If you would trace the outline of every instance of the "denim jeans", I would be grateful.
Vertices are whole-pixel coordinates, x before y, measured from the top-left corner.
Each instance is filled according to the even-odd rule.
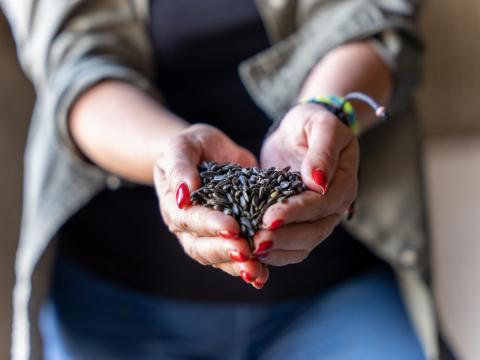
[[[40,327],[44,342],[44,352],[46,360],[92,359],[96,360],[203,359],[260,359],[385,360],[409,360],[424,359],[420,346],[405,312],[392,273],[387,268],[378,268],[362,274],[320,294],[299,299],[268,304],[239,304],[205,303],[158,297],[135,292],[99,278],[65,260],[57,261],[50,299],[43,305],[40,317]]]

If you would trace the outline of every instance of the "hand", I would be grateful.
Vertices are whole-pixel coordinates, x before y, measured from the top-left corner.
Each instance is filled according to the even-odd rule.
[[[240,276],[247,282],[260,289],[268,279],[268,267],[253,259],[250,248],[246,240],[239,237],[240,230],[237,221],[232,217],[217,211],[200,206],[191,206],[190,199],[190,192],[200,187],[201,183],[198,171],[198,166],[202,160],[210,160],[220,163],[231,162],[238,163],[244,166],[256,166],[256,159],[250,152],[236,144],[223,133],[217,129],[207,125],[200,124],[191,126],[173,138],[164,146],[154,171],[155,186],[159,198],[162,216],[170,231],[176,235],[186,254],[203,265],[210,265],[220,269],[234,276]]]
[[[263,224],[267,228],[256,233],[254,240],[256,246],[255,253],[263,255],[257,257],[265,264],[280,266],[303,261],[316,246],[329,236],[357,195],[357,174],[359,162],[359,146],[350,129],[339,121],[334,115],[316,104],[304,104],[295,107],[287,113],[277,130],[266,140],[261,153],[261,167],[283,167],[289,165],[295,170],[300,170],[303,180],[310,190],[290,198],[283,203],[277,203],[268,209],[263,218]]]

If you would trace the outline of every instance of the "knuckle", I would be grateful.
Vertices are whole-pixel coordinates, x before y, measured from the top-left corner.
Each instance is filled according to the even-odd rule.
[[[340,201],[339,206],[338,204],[339,211],[337,212],[342,213],[343,213],[348,210],[353,200],[347,199],[343,199],[345,200]]]
[[[181,174],[179,168],[180,167],[175,166],[168,175],[167,182],[168,185],[167,185],[169,189],[176,189],[179,184],[179,179],[181,178]]]
[[[168,222],[167,225],[168,229],[171,233],[175,234],[180,232],[180,228],[179,230],[178,227],[175,226],[173,222]]]
[[[161,206],[160,210],[161,216],[165,225],[166,225],[168,229],[171,233],[175,233],[178,229],[175,224],[168,212],[163,208]]]
[[[324,230],[322,239],[319,241],[321,242],[329,237],[333,232],[337,224],[338,224],[336,220],[335,223],[331,225],[326,226]],[[335,218],[339,218],[337,219],[340,220],[340,217],[337,215],[335,215]]]
[[[353,188],[350,196],[351,200],[352,201],[356,199],[358,195],[358,186],[357,182],[355,182],[355,186]]]
[[[175,152],[175,150],[183,148],[187,143],[188,145],[189,140],[187,135],[182,133],[177,135],[170,139],[167,143],[167,149],[172,150]]]
[[[335,155],[333,154],[333,150],[325,148],[321,149],[316,149],[313,155],[314,155],[316,159],[320,159],[322,161],[323,165],[327,167],[328,168],[324,170],[331,170],[332,165],[335,161]]]
[[[307,251],[301,251],[299,250],[294,253],[296,254],[287,258],[284,264],[287,265],[296,264],[301,262],[305,260],[308,256],[309,252]]]
[[[207,224],[207,220],[206,222],[205,219],[205,214],[201,213],[198,211],[191,211],[189,215],[190,223],[195,226],[196,228],[198,224]],[[209,221],[208,221],[209,224],[211,222]]]
[[[299,262],[301,262],[305,260],[309,255],[309,251],[301,251],[300,255],[299,256]]]
[[[188,248],[188,253],[190,257],[202,265],[208,265],[208,262],[203,256],[196,241],[195,240],[190,242],[190,244]]]
[[[153,171],[154,178],[154,182],[156,186],[158,189],[162,189],[166,179],[166,174],[164,169],[161,165],[161,161],[159,160],[158,160],[155,166],[154,173]]]
[[[188,223],[186,219],[182,217],[183,218],[178,219],[178,226],[177,224],[178,229],[182,231],[186,231],[189,228]]]
[[[321,221],[317,229],[317,233],[318,235],[316,238],[314,242],[314,247],[313,245],[312,250],[331,235],[334,229],[340,220],[342,218],[336,214],[330,216],[330,221]]]

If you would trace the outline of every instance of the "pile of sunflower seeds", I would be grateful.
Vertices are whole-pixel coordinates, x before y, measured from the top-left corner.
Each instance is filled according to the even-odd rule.
[[[253,250],[253,236],[262,223],[263,216],[267,209],[275,203],[284,201],[289,197],[300,193],[308,189],[301,179],[300,171],[290,171],[290,166],[280,170],[272,167],[267,169],[251,168],[244,168],[236,164],[229,163],[221,165],[213,162],[206,161],[201,164],[199,168],[203,186],[190,194],[193,205],[200,205],[220,211],[235,218],[240,225],[242,235],[248,240]]]

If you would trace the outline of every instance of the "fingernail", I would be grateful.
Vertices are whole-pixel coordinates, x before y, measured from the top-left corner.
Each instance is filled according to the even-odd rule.
[[[255,281],[254,281],[252,285],[257,289],[262,289],[264,285],[264,283],[260,282],[262,281],[257,280]]]
[[[280,219],[273,221],[267,229],[270,230],[274,230],[278,228],[283,225],[284,221]]]
[[[242,262],[249,260],[249,258],[245,255],[238,251],[234,250],[229,250],[227,253],[227,254],[233,261]]]
[[[190,192],[186,183],[182,182],[178,187],[176,192],[176,196],[177,206],[181,209],[190,205],[191,204],[190,197]]]
[[[269,240],[267,241],[261,242],[258,246],[258,248],[255,253],[255,254],[259,254],[263,253],[268,250],[273,246],[273,241]]]
[[[240,275],[245,282],[250,283],[254,281],[254,279],[247,271],[243,270],[241,270],[240,273]]]
[[[227,230],[221,230],[220,232],[219,230],[219,235],[224,238],[227,239],[240,239],[239,235],[231,232]]]
[[[325,172],[317,168],[313,170],[312,175],[313,180],[321,189],[323,196],[327,192],[328,184],[328,180],[327,176]]]
[[[268,257],[268,253],[265,253],[257,255],[257,259],[261,261],[267,260],[265,259]]]

